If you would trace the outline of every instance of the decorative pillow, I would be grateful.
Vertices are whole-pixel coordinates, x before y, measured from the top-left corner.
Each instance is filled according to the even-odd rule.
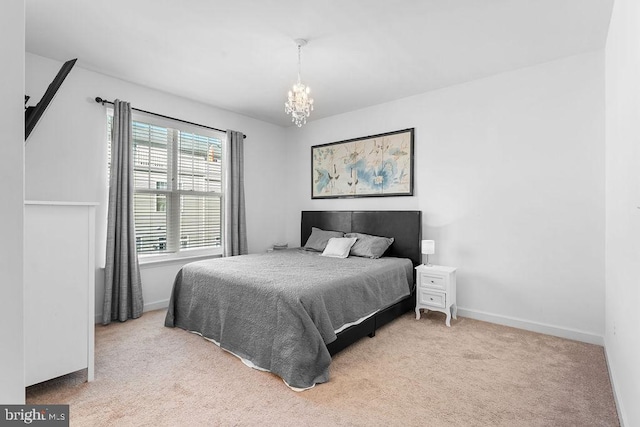
[[[326,231],[312,226],[312,232],[307,241],[303,249],[322,252],[327,245],[329,239],[334,238],[341,238],[344,236],[344,232],[332,231]]]
[[[352,237],[350,238],[330,238],[326,247],[321,255],[322,256],[340,258],[347,258],[353,245],[356,243],[357,237]]]
[[[356,237],[357,241],[351,249],[351,255],[355,256],[364,257],[375,259],[380,258],[394,241],[394,238],[381,237],[359,233],[347,233],[344,237]]]

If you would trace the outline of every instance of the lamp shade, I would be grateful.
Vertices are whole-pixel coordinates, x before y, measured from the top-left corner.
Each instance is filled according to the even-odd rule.
[[[436,253],[435,252],[435,241],[433,240],[422,240],[421,249],[422,247],[422,254],[428,255]]]

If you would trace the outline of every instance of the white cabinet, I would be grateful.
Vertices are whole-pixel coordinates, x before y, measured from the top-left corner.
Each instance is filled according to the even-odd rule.
[[[420,309],[444,312],[447,316],[445,325],[450,326],[451,317],[457,319],[456,290],[456,268],[436,265],[421,265],[416,268],[417,283],[416,304],[415,312],[417,321],[421,316]]]
[[[25,385],[30,385],[86,368],[89,382],[94,378],[94,344],[95,210],[95,203],[35,202],[26,201],[25,206],[24,229],[24,279]]]

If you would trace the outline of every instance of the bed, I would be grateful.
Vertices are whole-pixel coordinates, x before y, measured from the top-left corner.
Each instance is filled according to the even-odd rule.
[[[415,304],[414,267],[420,262],[421,216],[420,211],[302,211],[301,246],[309,239],[313,227],[347,233],[354,232],[395,238],[394,242],[381,259],[355,257],[332,259],[298,248],[262,254],[256,254],[194,262],[184,266],[176,277],[165,322],[167,327],[178,327],[199,334],[240,358],[249,366],[271,372],[281,377],[288,386],[296,390],[303,390],[328,380],[331,356],[365,336],[374,337],[376,329],[412,308]]]

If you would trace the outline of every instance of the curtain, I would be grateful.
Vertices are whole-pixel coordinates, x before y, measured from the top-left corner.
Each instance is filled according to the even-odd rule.
[[[223,232],[224,238],[224,256],[230,256],[246,254],[248,253],[246,228],[244,186],[244,158],[243,151],[244,137],[243,133],[229,130],[228,129],[226,135],[225,150],[226,158],[225,179],[224,228]]]
[[[142,315],[143,301],[140,274],[137,257],[133,209],[133,166],[131,112],[131,104],[115,99],[112,132],[111,157],[111,168],[109,188],[106,259],[105,274],[105,290],[103,316],[103,325],[109,324],[113,320],[125,321],[130,318],[137,318]]]

